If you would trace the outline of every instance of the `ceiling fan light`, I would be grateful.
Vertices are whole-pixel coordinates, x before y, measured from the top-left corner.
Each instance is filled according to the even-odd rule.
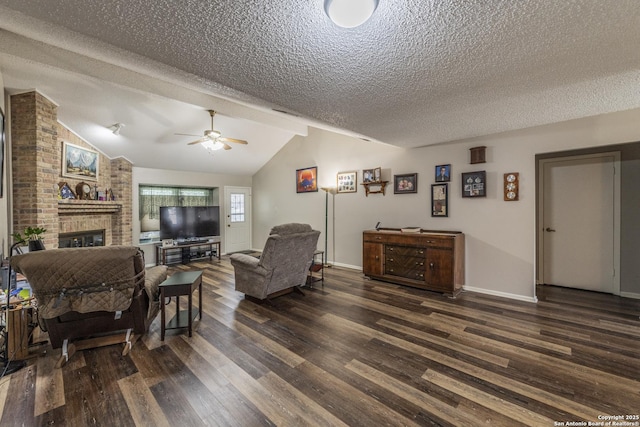
[[[339,26],[345,28],[354,28],[366,22],[372,15],[376,9],[378,4],[378,0],[325,0],[325,12],[334,23]]]
[[[201,143],[201,145],[207,149],[209,151],[216,151],[224,148],[224,144],[218,141],[208,140]]]

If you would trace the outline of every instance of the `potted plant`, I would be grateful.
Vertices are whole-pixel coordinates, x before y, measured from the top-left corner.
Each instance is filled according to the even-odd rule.
[[[25,228],[24,232],[24,236],[20,233],[13,233],[12,235],[16,243],[22,242],[27,243],[28,241],[29,250],[30,252],[45,249],[42,239],[41,235],[46,232],[46,229],[39,227],[32,227],[30,226]]]

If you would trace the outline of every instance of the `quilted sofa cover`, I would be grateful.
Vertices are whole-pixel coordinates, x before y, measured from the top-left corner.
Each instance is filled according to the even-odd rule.
[[[158,285],[167,278],[167,266],[156,266],[146,270],[143,254],[139,248],[130,246],[108,246],[104,247],[69,248],[46,250],[11,257],[11,264],[15,270],[25,275],[38,302],[38,310],[41,326],[49,332],[50,339],[54,348],[60,347],[64,339],[86,338],[91,336],[129,329],[138,334],[144,334],[159,311],[159,294]]]

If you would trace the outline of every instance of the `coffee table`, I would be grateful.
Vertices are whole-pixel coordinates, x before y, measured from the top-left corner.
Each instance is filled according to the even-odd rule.
[[[188,328],[189,337],[192,337],[192,328],[194,319],[198,314],[201,321],[202,317],[202,271],[191,271],[187,272],[179,272],[172,275],[159,285],[160,293],[161,315],[161,341],[164,341],[165,333],[166,329],[171,329]],[[176,314],[167,325],[166,323],[165,302],[165,298],[176,296]],[[192,308],[192,302],[193,292],[197,287],[199,291],[199,307],[195,309]],[[181,311],[179,305],[179,297],[184,295],[188,296],[188,309]]]

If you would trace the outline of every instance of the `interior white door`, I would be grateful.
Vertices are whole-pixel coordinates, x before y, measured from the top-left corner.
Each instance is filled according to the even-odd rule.
[[[225,229],[225,253],[237,252],[251,249],[251,188],[245,187],[225,187],[225,204],[226,208]]]
[[[545,284],[549,284],[605,292],[614,293],[615,271],[615,237],[616,207],[615,156],[610,155],[580,157],[571,159],[546,160],[543,164],[543,256],[543,279]]]

